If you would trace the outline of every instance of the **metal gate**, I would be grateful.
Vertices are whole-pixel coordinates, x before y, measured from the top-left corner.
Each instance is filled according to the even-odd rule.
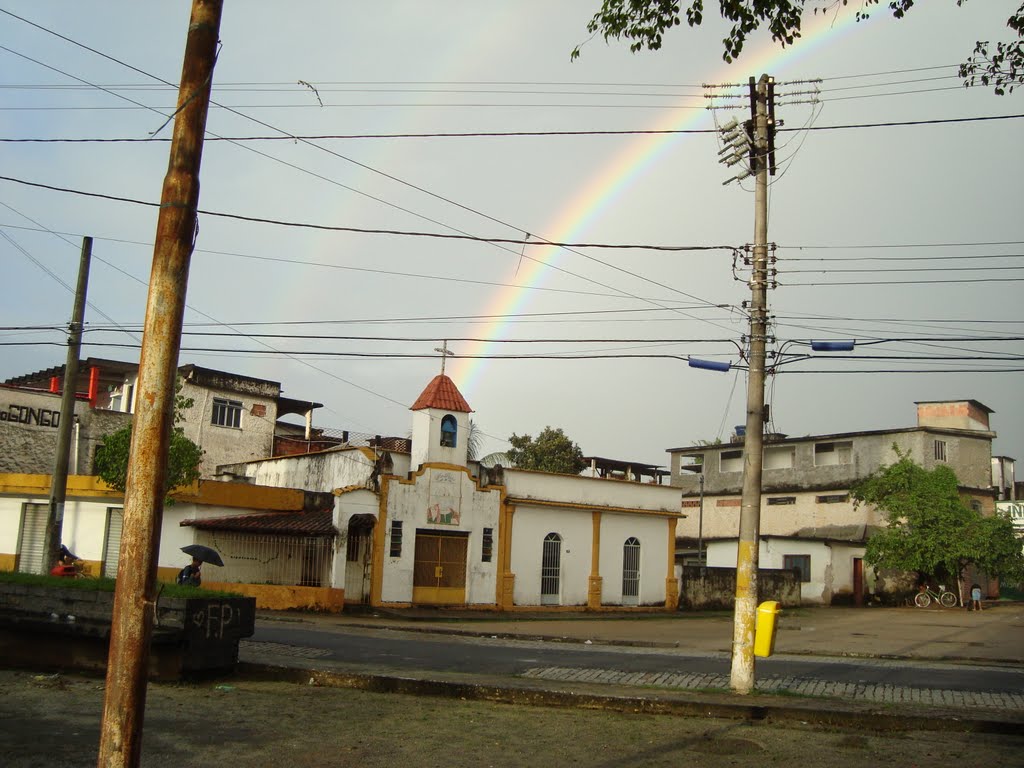
[[[116,578],[119,561],[119,552],[123,526],[123,508],[110,507],[107,511],[107,523],[103,557],[102,576],[109,578]]]
[[[372,529],[368,531],[354,529],[350,525],[346,548],[345,603],[369,604],[373,538]]]
[[[413,579],[413,602],[417,604],[466,604],[466,577],[468,542],[468,533],[458,532],[443,532],[418,530],[416,534],[415,559]]]
[[[543,543],[541,577],[541,605],[556,605],[560,603],[560,560],[562,539],[559,534],[552,532],[546,536]]]
[[[28,573],[41,573],[44,558],[45,535],[49,509],[49,504],[33,503],[23,503],[22,508],[22,516],[18,544],[18,571]]]
[[[625,541],[623,549],[623,566],[622,599],[623,605],[639,605],[639,599],[640,541],[634,537],[630,537]]]

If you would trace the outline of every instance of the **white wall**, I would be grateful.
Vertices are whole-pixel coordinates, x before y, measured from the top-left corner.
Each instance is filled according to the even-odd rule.
[[[681,507],[682,489],[671,486],[631,482],[624,480],[585,477],[515,469],[504,469],[504,481],[509,496],[519,499],[531,499],[564,502],[574,504],[593,504],[599,507],[614,507],[678,513]]]
[[[761,540],[759,550],[759,568],[783,569],[784,555],[810,555],[810,581],[801,584],[801,600],[808,604],[829,604],[835,592],[852,590],[852,562],[855,557],[863,557],[864,547],[855,545],[837,543],[832,545],[819,541],[770,537]],[[707,564],[711,567],[735,568],[737,547],[736,540],[709,542],[707,552]]]
[[[831,597],[832,550],[827,544],[818,541],[772,538],[766,539],[762,538],[760,546],[760,567],[780,569],[784,567],[784,555],[810,555],[810,581],[801,584],[801,600],[810,603],[830,603]]]
[[[600,571],[602,578],[602,604],[622,604],[623,549],[626,539],[636,537],[640,542],[640,573],[639,605],[663,605],[665,600],[665,583],[668,576],[668,544],[667,540],[668,522],[663,518],[636,515],[604,514],[601,521],[600,556]]]
[[[425,463],[447,463],[462,466],[467,465],[468,431],[469,413],[446,411],[439,409],[429,408],[413,412],[412,426],[413,432],[411,466],[414,470]],[[440,444],[442,419],[448,415],[455,417],[457,426],[455,447],[445,447]]]
[[[253,462],[232,469],[242,469],[246,477],[251,478],[255,484],[326,492],[355,485],[364,485],[372,474],[374,463],[370,449],[346,448],[317,453],[276,458]]]
[[[8,496],[0,496],[0,553],[9,554],[16,554],[21,519],[22,503],[29,500],[18,497]],[[32,499],[33,502],[39,501]]]
[[[62,542],[83,560],[100,561],[104,559],[104,543],[106,532],[107,510],[112,507],[123,508],[123,501],[119,498],[70,498],[66,501]],[[190,562],[190,557],[182,552],[179,548],[196,542],[198,531],[193,527],[180,525],[181,521],[187,519],[206,519],[250,514],[267,511],[177,502],[172,505],[165,505],[161,530],[158,566],[179,569]],[[15,554],[17,549],[22,503],[47,503],[46,497],[1,496],[0,501],[0,553]],[[340,555],[344,564],[344,549]]]
[[[376,493],[367,489],[360,489],[347,492],[337,497],[333,517],[333,525],[344,538],[347,534],[349,523],[352,517],[357,514],[361,515],[370,514],[375,518],[379,519],[379,498]]]
[[[193,407],[183,411],[183,420],[180,425],[186,436],[205,449],[200,469],[204,477],[212,477],[220,465],[270,457],[273,451],[273,439],[277,408],[276,400],[270,397],[227,390],[216,390],[186,382],[182,384],[181,396],[194,399]],[[214,397],[242,403],[240,428],[220,426],[211,423]],[[257,415],[262,410],[264,415]]]
[[[540,605],[543,540],[550,532],[558,533],[562,537],[560,587],[560,605],[587,605],[593,534],[592,517],[589,511],[551,509],[517,504],[513,517],[511,570],[515,575],[513,599],[515,605]]]
[[[478,490],[474,479],[462,471],[427,467],[412,483],[389,480],[387,495],[387,526],[384,549],[383,581],[381,599],[386,602],[410,602],[412,598],[416,529],[469,532],[467,549],[466,599],[469,604],[494,604],[496,600],[498,553],[498,530],[500,495],[497,491]],[[396,519],[403,522],[403,544],[401,557],[390,558],[391,525]],[[428,514],[435,505],[443,511],[456,510],[460,519],[451,525],[428,522]],[[483,527],[493,528],[494,547],[491,563],[481,563]]]
[[[111,507],[122,507],[121,499],[83,499],[67,498],[62,531],[62,543],[83,560],[98,561],[103,559],[103,549],[106,526],[107,509]],[[2,496],[0,500],[0,553],[16,554],[17,550],[22,509],[24,503],[47,504],[48,498],[40,496]]]
[[[762,535],[781,536],[791,535],[803,529],[831,526],[865,525],[880,526],[885,523],[876,507],[864,504],[855,508],[852,499],[836,503],[817,503],[818,495],[848,495],[848,489],[822,491],[765,493],[761,498],[760,530]],[[705,496],[704,501],[702,533],[705,538],[737,537],[738,533],[740,508],[738,495],[712,497]],[[699,507],[684,508],[687,517],[677,522],[677,536],[696,539],[701,528]],[[769,498],[796,497],[793,504],[769,504]],[[718,506],[719,500],[729,502],[729,506]]]

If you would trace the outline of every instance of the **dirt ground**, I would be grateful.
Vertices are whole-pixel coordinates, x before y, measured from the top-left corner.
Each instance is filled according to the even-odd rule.
[[[329,766],[458,768],[564,766],[753,766],[801,764],[802,768],[861,768],[871,765],[959,768],[1024,765],[1024,735],[1011,737],[952,733],[880,734],[721,720],[545,708],[370,693],[289,683],[232,681],[189,684],[151,684],[148,689],[143,752],[143,766]],[[104,681],[90,677],[0,670],[0,763],[9,768],[95,766]]]

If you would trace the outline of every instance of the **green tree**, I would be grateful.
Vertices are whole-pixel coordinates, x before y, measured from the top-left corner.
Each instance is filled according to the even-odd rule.
[[[580,473],[586,466],[581,449],[560,428],[556,429],[547,426],[535,440],[529,435],[519,436],[513,433],[509,440],[512,447],[506,452],[508,457],[516,467],[520,468],[575,475]]]
[[[899,461],[881,469],[853,486],[851,493],[856,502],[871,504],[884,512],[887,526],[870,537],[866,545],[864,561],[879,567],[913,571],[923,574],[954,579],[960,585],[965,568],[971,563],[992,577],[1019,578],[1024,571],[1024,557],[1019,540],[1015,538],[1010,520],[1002,517],[986,517],[968,507],[960,497],[956,474],[947,466],[941,465],[930,471],[918,465],[895,447]]]
[[[183,420],[185,411],[193,406],[194,401],[181,395],[182,382],[180,378],[176,382],[175,410],[173,416],[174,425],[170,440],[164,493],[167,503],[171,503],[169,495],[174,489],[192,484],[200,477],[199,466],[202,460],[203,450],[186,436],[179,424]],[[125,492],[128,472],[132,429],[131,424],[105,437],[97,449],[94,463],[96,474],[108,485],[120,491]]]
[[[772,39],[785,47],[799,37],[803,18],[808,13],[839,13],[849,0],[718,0],[720,16],[733,25],[724,41],[723,59],[728,63],[739,57],[747,37],[763,25],[771,32]],[[603,0],[601,7],[586,26],[591,34],[600,34],[606,39],[626,39],[631,41],[631,51],[660,49],[666,32],[682,23],[681,3],[676,0]],[[960,76],[967,85],[992,85],[996,94],[1003,95],[1024,81],[1024,3],[1009,18],[1006,25],[1016,34],[1017,40],[1001,42],[979,41],[969,59],[960,66]],[[704,0],[691,0],[685,8],[685,20],[690,27],[700,26],[704,17]],[[895,18],[900,19],[914,6],[915,0],[885,0]],[[878,5],[884,0],[860,0],[860,9],[855,12],[857,21],[867,18],[872,6]],[[580,56],[580,45],[571,52],[572,60]],[[955,0],[958,7],[967,0]]]
[[[471,418],[468,423],[468,427],[466,431],[467,459],[471,461],[476,461],[482,445],[484,436],[476,422]]]

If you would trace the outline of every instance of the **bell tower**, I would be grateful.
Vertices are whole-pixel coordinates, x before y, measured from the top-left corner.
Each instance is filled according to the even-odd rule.
[[[469,417],[472,410],[452,380],[442,372],[430,382],[410,408],[413,412],[411,467],[415,469],[425,463],[444,463],[462,466],[467,465]]]

